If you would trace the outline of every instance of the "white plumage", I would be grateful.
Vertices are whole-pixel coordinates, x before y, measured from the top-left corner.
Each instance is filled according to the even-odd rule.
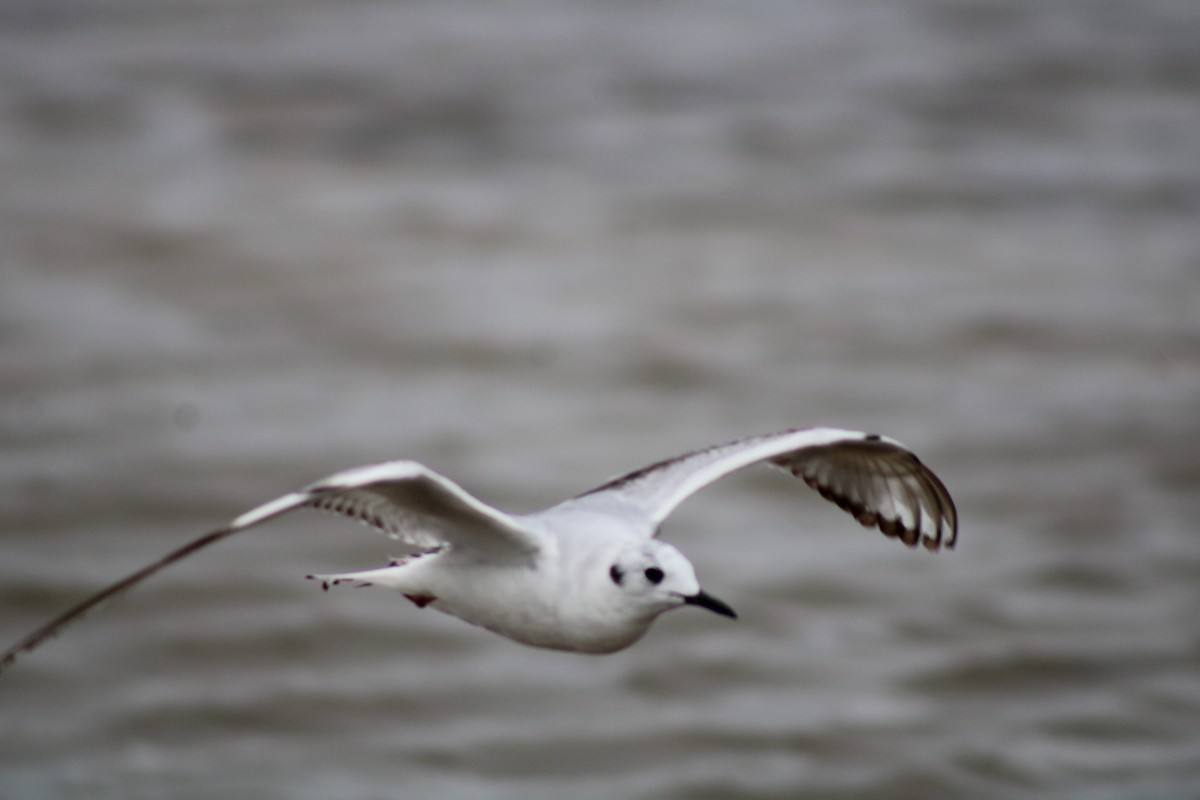
[[[906,544],[935,550],[954,547],[958,523],[954,504],[942,481],[897,440],[877,435],[830,428],[806,428],[740,439],[651,464],[538,513],[511,516],[478,500],[450,480],[413,461],[395,461],[343,471],[245,512],[227,526],[201,537],[74,606],[12,646],[0,658],[0,671],[72,622],[174,562],[209,544],[298,508],[318,508],[352,517],[406,542],[416,553],[389,566],[362,572],[313,576],[327,586],[348,580],[393,588],[421,607],[429,606],[522,643],[553,649],[598,653],[620,650],[638,640],[660,614],[683,605],[696,605],[734,618],[728,605],[701,590],[691,564],[676,548],[656,538],[660,525],[678,504],[698,490],[733,471],[761,461],[790,472],[859,520]]]

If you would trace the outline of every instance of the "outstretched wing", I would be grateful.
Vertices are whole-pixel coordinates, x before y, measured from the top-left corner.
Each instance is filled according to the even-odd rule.
[[[230,527],[239,530],[258,524],[300,507],[309,507],[338,513],[355,519],[416,547],[427,548],[446,546],[486,551],[492,556],[533,555],[542,545],[541,535],[504,513],[478,500],[452,481],[414,461],[395,461],[343,471],[253,509],[235,519]]]
[[[473,497],[455,483],[413,461],[396,461],[339,472],[296,492],[290,493],[242,514],[230,524],[189,543],[106,588],[69,609],[7,649],[0,658],[0,673],[21,654],[32,650],[70,624],[136,586],[159,571],[198,550],[234,534],[303,506],[338,512],[364,522],[421,549],[442,546],[479,550],[494,558],[534,556],[541,546],[541,535]]]
[[[913,547],[919,542],[929,549],[954,548],[957,532],[957,512],[952,499],[940,479],[900,442],[881,435],[829,428],[806,428],[741,439],[661,461],[612,480],[568,502],[614,502],[634,506],[652,521],[654,531],[679,503],[703,487],[732,472],[761,461],[793,473],[867,527],[878,527],[883,533]]]

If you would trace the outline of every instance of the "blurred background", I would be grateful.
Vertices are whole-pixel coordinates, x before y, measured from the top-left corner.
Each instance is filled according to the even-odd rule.
[[[635,649],[601,658],[528,650],[380,591],[321,593],[304,574],[379,566],[393,553],[388,540],[334,517],[295,515],[202,552],[19,663],[0,679],[0,798],[141,798],[1040,798],[1158,800],[1200,797],[1200,172],[1200,7],[1192,0],[801,0],[797,2],[534,0],[395,2],[328,0],[2,0],[0,22],[0,629],[5,646],[74,601],[262,501],[341,468],[388,458],[417,458],[507,511],[532,511],[652,460],[741,435],[816,423],[879,431],[906,441],[944,478],[960,505],[960,548],[934,556],[885,541],[781,474],[754,469],[692,498],[669,522],[664,535],[691,556],[706,587],[742,613],[737,624],[695,611],[667,615]]]

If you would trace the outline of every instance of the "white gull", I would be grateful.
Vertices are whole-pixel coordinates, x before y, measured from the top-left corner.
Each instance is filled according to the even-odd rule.
[[[420,607],[428,606],[529,646],[588,653],[618,652],[640,639],[660,614],[689,604],[735,618],[730,606],[701,589],[691,563],[676,548],[656,538],[663,520],[688,496],[729,473],[761,461],[790,472],[866,525],[915,548],[919,544],[932,551],[955,546],[958,513],[948,492],[939,478],[899,441],[875,434],[820,427],[743,438],[651,464],[542,511],[525,515],[508,515],[478,500],[450,480],[416,462],[401,460],[346,470],[264,504],[94,594],[20,640],[0,656],[0,672],[70,624],[169,565],[210,544],[298,508],[317,508],[353,517],[406,543],[415,552],[382,568],[358,572],[311,576],[327,587],[347,581],[393,588]]]

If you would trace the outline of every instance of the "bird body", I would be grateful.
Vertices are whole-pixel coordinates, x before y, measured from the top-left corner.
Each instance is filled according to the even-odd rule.
[[[259,506],[87,598],[17,642],[0,656],[0,671],[75,621],[171,564],[215,542],[299,508],[316,508],[354,518],[407,544],[412,553],[386,567],[357,572],[309,576],[326,586],[349,582],[393,588],[421,608],[428,606],[531,647],[587,653],[610,653],[639,641],[660,614],[690,604],[736,619],[732,608],[702,590],[690,562],[677,548],[657,538],[661,524],[680,501],[728,473],[760,461],[788,471],[854,516],[856,520],[912,547],[920,544],[932,551],[955,546],[958,514],[946,487],[918,458],[896,440],[874,434],[830,428],[805,428],[740,439],[650,464],[537,513],[512,516],[485,504],[443,476],[414,461],[396,461],[345,470]]]
[[[514,518],[533,532],[541,532],[545,548],[536,553],[501,560],[479,559],[470,550],[440,549],[407,558],[381,569],[310,576],[327,587],[342,584],[382,586],[396,590],[421,607],[429,607],[530,646],[587,653],[607,653],[623,649],[642,637],[659,614],[679,605],[660,593],[637,599],[628,587],[614,583],[610,568],[623,562],[620,572],[637,574],[628,580],[645,580],[644,570],[660,563],[675,592],[689,597],[701,591],[690,564],[672,545],[646,537],[632,519],[569,506]],[[589,567],[594,564],[609,565],[604,570]]]

